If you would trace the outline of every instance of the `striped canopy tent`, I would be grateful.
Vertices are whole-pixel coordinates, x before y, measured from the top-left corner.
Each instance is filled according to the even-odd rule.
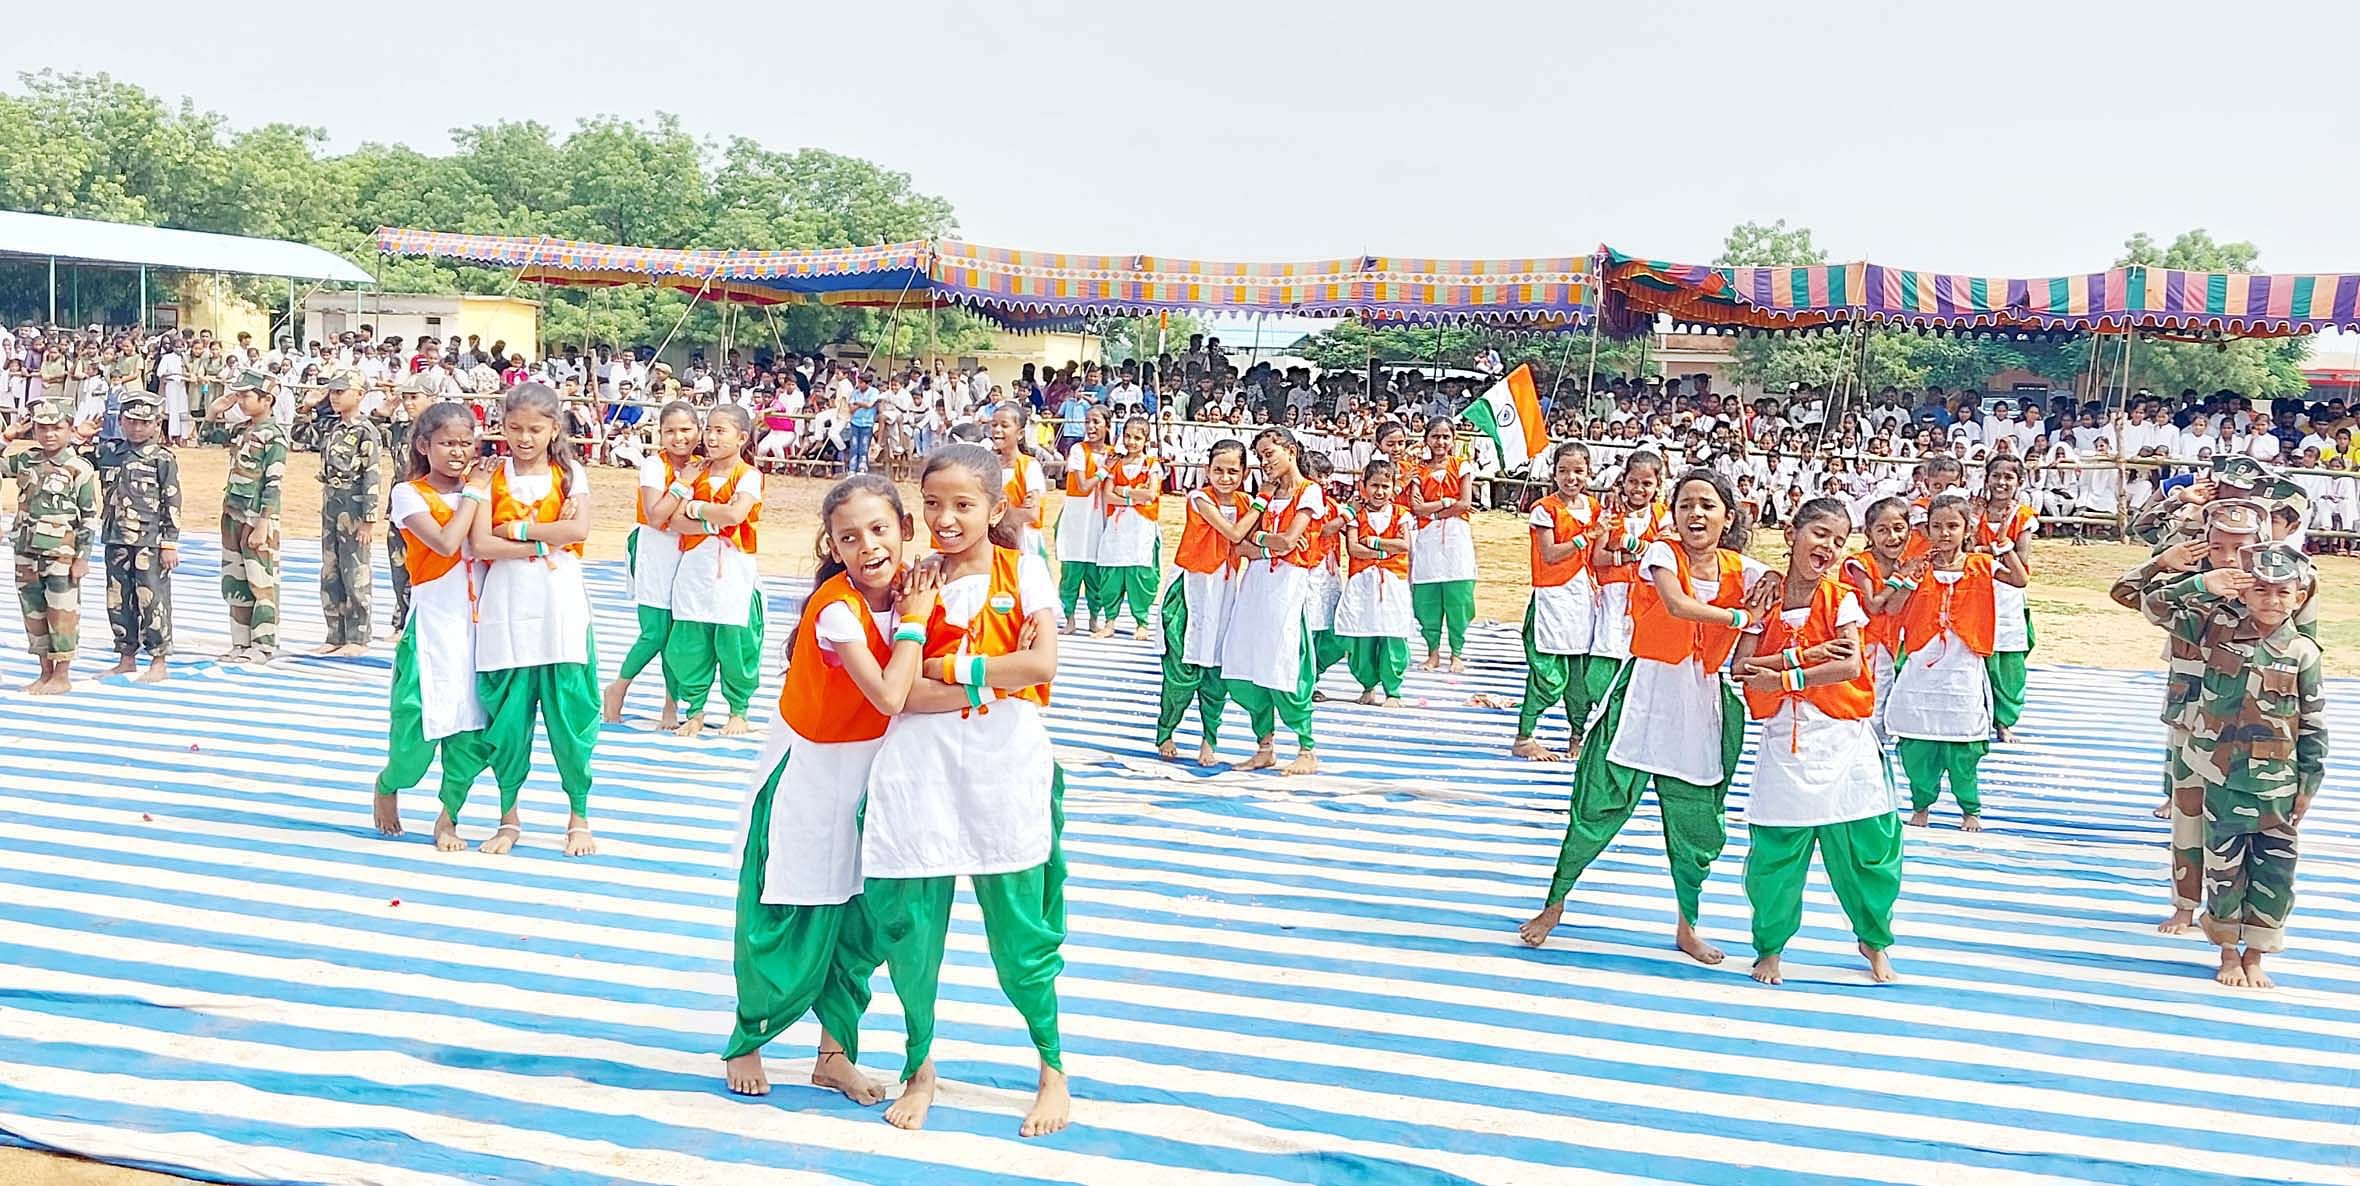
[[[2360,326],[2360,274],[2215,273],[2132,265],[2095,273],[2043,278],[1985,277],[1904,269],[1864,262],[1788,267],[1715,267],[1642,259],[1604,248],[1600,274],[1605,322],[1616,331],[1639,332],[1661,313],[1688,327],[1786,330],[1861,322],[1933,330],[2111,333],[2133,332],[2209,337],[2277,337]]]
[[[767,252],[629,247],[535,237],[471,235],[381,227],[377,243],[385,254],[423,256],[516,270],[521,279],[560,285],[655,284],[713,299],[763,304],[813,303],[874,307],[961,306],[1013,328],[1052,328],[1094,317],[1182,311],[1358,317],[1388,323],[1482,322],[1527,330],[1567,328],[1588,322],[1593,292],[1590,257],[1460,260],[1373,256],[1291,263],[1212,262],[1141,255],[1080,255],[990,247],[953,240],[915,241],[862,248]]]

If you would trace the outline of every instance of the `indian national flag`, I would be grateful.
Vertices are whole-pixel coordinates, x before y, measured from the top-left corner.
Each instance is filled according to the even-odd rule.
[[[1524,468],[1548,448],[1549,439],[1529,364],[1521,364],[1461,414],[1464,418],[1488,436],[1499,459],[1501,473],[1512,473]]]

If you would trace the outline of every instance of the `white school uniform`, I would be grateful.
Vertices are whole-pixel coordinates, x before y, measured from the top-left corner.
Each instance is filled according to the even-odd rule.
[[[1614,764],[1703,786],[1722,782],[1721,736],[1725,676],[1719,671],[1706,672],[1693,656],[1677,664],[1632,659],[1621,717],[1607,756]],[[1677,571],[1678,562],[1668,541],[1650,543],[1638,563],[1637,581],[1650,581],[1655,570]],[[1696,565],[1689,576],[1693,597],[1708,602],[1720,594],[1717,572]],[[1741,561],[1741,579],[1749,589],[1768,567],[1748,556]]]
[[[1629,608],[1630,583],[1597,581],[1596,610],[1589,654],[1620,660],[1629,659],[1632,624]],[[1647,512],[1653,521],[1641,516],[1631,516],[1627,523],[1638,535],[1661,528],[1669,522],[1668,510],[1658,507]],[[1620,541],[1607,539],[1600,546],[1620,546]]]
[[[866,877],[895,879],[1016,872],[1044,864],[1050,852],[1053,754],[1037,705],[1013,697],[987,701],[988,712],[905,713],[892,718],[869,775],[860,867]],[[1057,606],[1057,588],[1043,560],[1026,554],[1018,560],[1018,599],[1011,612],[1023,617]],[[955,580],[939,589],[940,605],[947,621],[965,624],[986,607],[990,577],[979,574]]]
[[[1896,811],[1897,797],[1886,767],[1882,749],[1870,721],[1830,717],[1805,699],[1785,696],[1775,714],[1764,722],[1743,819],[1751,826],[1810,827],[1876,817]],[[1864,627],[1869,620],[1856,595],[1847,593],[1837,613],[1838,627]],[[1783,621],[1792,629],[1802,627],[1812,611],[1807,607],[1782,611]]]
[[[1110,505],[1104,506],[1104,519],[1099,528],[1096,542],[1097,562],[1102,568],[1144,567],[1155,563],[1159,535],[1157,523],[1139,508]],[[1135,482],[1143,470],[1153,470],[1156,464],[1153,458],[1142,456],[1122,459],[1112,463],[1110,469]]]
[[[750,623],[752,600],[759,594],[759,577],[756,557],[716,533],[699,541],[693,549],[679,554],[671,599],[672,616],[679,621],[744,627]],[[747,482],[754,483],[758,509],[761,492],[761,472],[739,462],[738,491],[743,491]],[[717,493],[730,479],[707,482]]]
[[[1299,684],[1303,648],[1307,640],[1311,570],[1292,563],[1255,558],[1245,563],[1222,637],[1220,663],[1225,678],[1247,682],[1275,691],[1293,693]],[[1297,512],[1309,511],[1314,525],[1325,515],[1325,493],[1312,483],[1296,505]]]
[[[1393,637],[1407,639],[1416,635],[1417,626],[1412,609],[1409,583],[1405,577],[1381,568],[1370,568],[1344,578],[1331,627],[1339,637]],[[1369,514],[1369,526],[1377,532],[1391,531],[1394,520],[1409,513],[1395,504],[1389,504]]]
[[[1056,555],[1061,563],[1097,563],[1099,559],[1099,541],[1105,511],[1093,484],[1092,494],[1078,498],[1068,495],[1062,506],[1056,530]],[[1070,475],[1082,474],[1085,470],[1083,445],[1077,444],[1067,454],[1065,472]],[[1104,450],[1100,449],[1096,460],[1099,467],[1104,465]]]
[[[673,585],[680,562],[679,537],[654,524],[635,523],[633,529],[631,575],[634,605],[671,610]],[[637,463],[637,485],[643,500],[653,497],[644,492],[653,491],[657,497],[668,490],[667,462],[661,453],[652,453]]]
[[[1988,740],[1992,727],[1992,694],[1985,660],[1954,633],[1945,633],[1939,640],[1912,652],[1894,679],[1884,705],[1884,724],[1889,735],[1900,738],[1963,742]],[[1932,571],[1927,577],[1946,585],[1956,583],[1965,573]]]
[[[1473,580],[1477,578],[1476,556],[1470,519],[1455,516],[1434,519],[1422,526],[1413,526],[1411,534],[1411,584],[1419,584]],[[1460,481],[1467,482],[1474,480],[1462,470]]]
[[[422,737],[429,741],[484,728],[489,721],[478,697],[474,587],[481,564],[465,558],[440,578],[410,585],[410,616],[406,628],[411,634],[419,684]],[[425,500],[408,480],[392,487],[389,516],[397,527],[422,514],[432,518]],[[472,556],[464,539],[460,544],[462,557]],[[462,497],[454,491],[445,500],[455,504]]]
[[[783,755],[790,762],[773,799],[761,901],[771,905],[831,905],[847,901],[862,891],[860,808],[867,794],[870,771],[884,740],[819,743],[797,736],[781,715],[774,717],[762,759],[756,766],[756,790]],[[886,616],[873,617],[866,627],[850,606],[838,601],[825,607],[814,624],[815,640],[825,662],[834,663],[841,647],[867,647],[867,637],[881,637]],[[739,827],[742,834],[750,822],[753,796],[749,794]]]
[[[478,613],[476,670],[495,671],[563,663],[587,664],[591,617],[580,559],[561,547],[545,556],[492,561],[483,577]],[[529,504],[547,496],[555,471],[527,476],[517,475],[513,460],[503,461],[510,495]],[[588,497],[587,472],[577,464],[573,466],[570,488],[577,502]]]
[[[1534,588],[1532,605],[1534,646],[1540,653],[1555,655],[1588,655],[1596,632],[1599,587],[1586,562],[1587,548],[1577,557],[1585,562],[1572,579],[1560,586]],[[1585,496],[1566,506],[1574,521],[1586,528],[1596,519],[1595,503]],[[1528,528],[1554,532],[1557,523],[1546,507],[1537,504],[1527,522]]]

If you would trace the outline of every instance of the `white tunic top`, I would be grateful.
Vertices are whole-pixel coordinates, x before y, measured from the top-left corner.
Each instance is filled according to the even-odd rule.
[[[870,772],[861,859],[864,876],[895,879],[1022,871],[1045,863],[1051,843],[1050,792],[1054,766],[1051,746],[1036,705],[1023,699],[989,700],[987,713],[905,713],[892,719]],[[1018,604],[1010,611],[1024,617],[1057,606],[1057,589],[1044,562],[1028,554],[1018,561]],[[986,607],[989,577],[979,573],[942,586],[940,600],[947,621],[965,623]]]
[[[1334,630],[1340,637],[1412,637],[1417,629],[1410,601],[1411,595],[1407,578],[1380,568],[1370,568],[1346,577],[1334,617]],[[1393,517],[1409,514],[1393,504],[1372,512],[1370,526],[1379,533],[1391,530]]]
[[[1303,649],[1309,645],[1308,605],[1312,571],[1291,563],[1254,559],[1244,565],[1222,638],[1219,663],[1225,678],[1244,681],[1275,691],[1292,693],[1299,687]],[[1324,515],[1325,499],[1315,483],[1307,488],[1296,508],[1298,512],[1309,511],[1314,524]]]
[[[680,558],[677,536],[655,525],[635,523],[633,528],[631,573],[633,600],[636,605],[669,610],[671,606],[672,589]],[[659,496],[668,489],[665,459],[659,454],[651,454],[637,463],[638,496],[644,500],[653,497],[643,492],[652,490]]]
[[[1887,814],[1896,809],[1896,799],[1881,747],[1868,720],[1833,719],[1802,698],[1787,697],[1764,725],[1758,746],[1749,796],[1744,811],[1745,823],[1767,826],[1800,827],[1847,822]],[[1838,627],[1862,627],[1869,621],[1856,596],[1847,593],[1837,615]],[[1788,627],[1799,627],[1809,618],[1809,607],[1784,611],[1782,616]]]
[[[554,549],[546,556],[492,561],[484,576],[479,605],[476,660],[477,671],[494,671],[554,664],[587,664],[591,618],[580,559],[565,549]],[[520,477],[511,460],[504,462],[510,495],[529,504],[546,496],[551,488],[553,472]],[[587,472],[576,464],[570,486],[578,500],[588,497]]]
[[[1411,534],[1411,583],[1436,583],[1475,580],[1477,575],[1475,550],[1470,520],[1462,517],[1437,518],[1421,527],[1414,527]]]
[[[1147,566],[1154,563],[1159,536],[1157,523],[1135,508],[1108,505],[1098,534],[1096,563],[1107,568]],[[1114,463],[1113,469],[1136,481],[1141,467],[1153,468],[1152,460],[1143,458],[1129,458]]]
[[[672,613],[678,621],[745,627],[750,624],[753,599],[760,594],[757,558],[719,535],[709,535],[688,552],[680,553],[671,596]],[[755,484],[756,507],[761,496],[761,473],[750,468],[739,478],[738,492],[743,492],[748,481]],[[724,472],[713,485],[716,490],[729,479]]]
[[[1067,496],[1062,505],[1056,531],[1056,555],[1060,562],[1096,563],[1098,559],[1099,537],[1104,516],[1102,507],[1094,491],[1083,497]],[[1066,474],[1077,475],[1083,472],[1083,446],[1077,444],[1067,453]],[[1099,465],[1104,465],[1104,450],[1099,448]]]
[[[429,741],[484,728],[488,718],[480,703],[477,684],[475,604],[470,595],[471,571],[480,566],[468,559],[435,580],[411,584],[410,615],[405,629],[412,641],[420,692],[422,736]],[[405,480],[392,487],[389,516],[397,527],[420,515],[433,519],[424,498]],[[461,541],[462,556],[468,553],[465,541]],[[447,500],[455,503],[461,496],[455,493]]]
[[[1992,700],[1986,662],[1953,632],[1913,651],[1895,677],[1886,697],[1883,720],[1888,734],[1897,738],[1965,742],[1988,740],[1992,729]],[[1936,571],[1929,576],[1942,584],[1956,583],[1965,573]]]
[[[774,792],[760,901],[775,905],[827,905],[845,902],[862,891],[860,811],[875,758],[884,741],[821,743],[798,737],[782,718],[775,719],[740,821],[741,834],[750,822],[753,795],[783,756],[789,763]],[[839,646],[866,646],[865,636],[882,636],[878,618],[865,628],[849,606],[835,601],[822,610],[813,628],[824,662],[833,663]]]
[[[1607,756],[1615,764],[1703,786],[1717,785],[1724,777],[1721,752],[1724,675],[1718,671],[1707,672],[1691,657],[1676,665],[1634,658],[1629,664],[1631,671],[1618,727]],[[1639,561],[1637,580],[1650,581],[1655,570],[1678,571],[1672,543],[1658,541],[1649,545]],[[1716,570],[1692,565],[1690,583],[1695,599],[1710,601],[1721,592]],[[1768,569],[1750,556],[1742,560],[1741,579],[1748,587]]]
[[[1573,579],[1557,587],[1534,587],[1532,607],[1534,643],[1538,652],[1555,655],[1583,655],[1589,653],[1595,636],[1598,585],[1585,562]],[[1557,523],[1547,506],[1536,506],[1528,520],[1528,528],[1554,532]],[[1590,521],[1591,510],[1586,499],[1567,508],[1576,522],[1586,527]]]

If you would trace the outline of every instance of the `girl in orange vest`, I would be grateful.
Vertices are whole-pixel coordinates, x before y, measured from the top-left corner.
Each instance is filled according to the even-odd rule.
[[[1424,439],[1426,455],[1413,471],[1409,486],[1410,506],[1417,516],[1412,539],[1411,583],[1413,608],[1427,653],[1422,670],[1435,671],[1441,668],[1440,647],[1446,636],[1451,654],[1450,671],[1455,674],[1464,672],[1464,637],[1473,615],[1477,568],[1471,525],[1473,487],[1455,450],[1453,422],[1445,417],[1432,417],[1427,424]]]
[[[1955,493],[1934,498],[1926,519],[1927,553],[1906,563],[1889,582],[1904,595],[1901,666],[1889,691],[1884,717],[1912,789],[1912,826],[1925,826],[1946,777],[1962,812],[1962,830],[1980,832],[1979,761],[1988,751],[1992,717],[1992,697],[1987,663],[1994,641],[1994,588],[1997,583],[2025,584],[2021,556],[2003,542],[1997,555],[1966,552],[1970,524],[1967,500]]]
[[[862,894],[860,813],[873,761],[923,659],[924,628],[896,627],[897,585],[912,524],[891,480],[863,473],[838,481],[821,500],[820,566],[796,624],[775,720],[745,809],[738,866],[733,965],[737,991],[735,1027],[723,1053],[729,1090],[753,1096],[769,1092],[761,1048],[808,1013],[817,1012],[823,1028],[811,1081],[865,1105],[881,1101],[884,1091],[856,1070],[859,1021],[870,1001],[870,977],[882,956]]]
[[[1877,708],[1871,723],[1881,739],[1885,737],[1883,712],[1900,650],[1901,607],[1907,592],[1885,583],[1903,564],[1912,540],[1909,502],[1898,496],[1889,496],[1873,502],[1864,513],[1862,527],[1868,546],[1846,560],[1842,573],[1861,600],[1870,621],[1862,628],[1863,662],[1873,677]]]
[[[1065,1128],[1070,1107],[1062,1063],[1056,991],[1065,925],[1061,845],[1063,779],[1041,719],[1058,663],[1058,592],[1043,562],[1018,550],[997,458],[979,445],[939,447],[926,461],[919,480],[937,555],[904,583],[900,630],[923,631],[926,658],[870,769],[861,843],[864,896],[888,959],[907,1034],[903,1092],[885,1118],[904,1129],[923,1125],[937,1082],[930,1056],[941,965],[957,876],[969,877],[999,984],[1026,1024],[1040,1058],[1039,1091],[1019,1131],[1029,1138]]]
[[[566,856],[590,855],[596,848],[587,816],[592,754],[602,722],[590,614],[581,565],[582,544],[589,531],[587,474],[563,430],[564,408],[554,388],[528,381],[511,390],[504,402],[501,421],[510,453],[483,484],[471,484],[465,496],[489,503],[471,522],[470,545],[475,556],[488,562],[478,604],[476,667],[502,809],[502,823],[481,850],[506,854],[522,835],[515,799],[530,771],[535,718],[543,720],[570,812],[564,849]]]
[[[705,460],[683,475],[690,488],[689,497],[674,508],[667,530],[677,533],[680,557],[672,600],[673,625],[662,656],[665,675],[686,708],[675,735],[692,738],[703,732],[705,708],[718,671],[728,715],[722,733],[733,737],[749,731],[748,709],[759,681],[764,629],[764,603],[756,560],[763,487],[763,474],[751,461],[752,415],[740,405],[723,402],[708,412],[704,438]]]
[[[1045,506],[1046,483],[1041,468],[1025,449],[1029,431],[1029,411],[1022,403],[1008,403],[993,411],[988,430],[991,446],[1001,462],[1011,517],[1018,525],[1019,549],[1047,560],[1047,547],[1041,528]]]
[[[1155,583],[1160,570],[1160,494],[1163,474],[1160,462],[1149,450],[1149,421],[1134,415],[1123,427],[1120,452],[1109,462],[1101,496],[1106,516],[1099,530],[1096,571],[1098,608],[1106,615],[1095,633],[1101,639],[1112,636],[1119,616],[1127,604],[1134,622],[1134,639],[1144,640],[1148,635],[1148,617],[1155,595]]]
[[[2023,710],[2027,678],[2026,661],[2035,641],[2024,588],[2001,582],[1995,586],[1994,644],[1987,663],[1993,694],[1996,739],[2008,742]],[[2023,466],[2014,457],[1994,457],[1985,466],[1984,511],[1974,524],[1973,550],[1989,553],[2004,542],[2029,571],[2028,544],[2041,527],[2037,514],[2022,500]]]
[[[673,401],[662,409],[659,420],[659,453],[642,459],[637,468],[636,523],[628,541],[627,560],[639,633],[623,660],[617,678],[606,686],[603,699],[603,721],[620,724],[630,684],[647,665],[662,654],[672,628],[672,592],[680,556],[677,534],[667,529],[675,511],[692,493],[684,474],[694,465],[702,430],[695,406],[685,401]],[[668,730],[676,726],[678,691],[666,674],[660,726]]]
[[[1336,633],[1346,644],[1349,670],[1363,689],[1359,703],[1400,707],[1400,687],[1409,662],[1408,640],[1418,628],[1409,602],[1409,511],[1395,499],[1398,467],[1385,457],[1376,457],[1363,468],[1359,503],[1352,509],[1343,541],[1348,560],[1346,577],[1336,613]]]
[[[1668,510],[1660,501],[1664,462],[1659,454],[1641,449],[1624,460],[1620,479],[1600,502],[1600,537],[1589,555],[1592,577],[1597,582],[1596,613],[1589,654],[1583,669],[1584,701],[1593,706],[1603,701],[1619,672],[1630,661],[1631,617],[1628,605],[1639,558],[1649,544],[1670,534]]]
[[[1245,472],[1245,445],[1234,439],[1222,439],[1210,447],[1205,468],[1206,486],[1188,496],[1184,530],[1175,556],[1176,572],[1163,597],[1164,654],[1156,742],[1159,754],[1168,761],[1178,756],[1173,736],[1191,701],[1197,705],[1202,738],[1197,765],[1214,763],[1219,725],[1228,697],[1219,665],[1219,642],[1238,583],[1240,564],[1233,554],[1235,546],[1253,527],[1252,505],[1242,489]]]
[[[1895,977],[1887,954],[1902,865],[1902,830],[1883,750],[1870,722],[1875,703],[1874,680],[1864,666],[1862,632],[1870,619],[1853,589],[1836,574],[1852,529],[1849,510],[1836,498],[1817,498],[1802,504],[1786,529],[1790,557],[1778,608],[1737,643],[1734,660],[1751,716],[1764,723],[1744,814],[1750,834],[1743,879],[1753,918],[1754,980],[1780,984],[1782,951],[1800,927],[1805,882],[1815,847],[1877,983]]]
[[[1311,718],[1315,659],[1307,612],[1311,568],[1318,562],[1314,534],[1326,510],[1323,491],[1301,475],[1301,447],[1287,429],[1272,427],[1259,432],[1252,443],[1264,477],[1258,501],[1263,507],[1257,528],[1237,544],[1234,553],[1245,564],[1221,644],[1221,667],[1230,698],[1245,708],[1258,743],[1257,753],[1239,769],[1252,770],[1275,766],[1275,727],[1282,719],[1297,737],[1298,756],[1283,769],[1286,774],[1309,774],[1318,770]]]
[[[1065,461],[1062,502],[1056,536],[1060,603],[1068,632],[1096,629],[1096,619],[1108,612],[1098,595],[1097,567],[1099,536],[1106,515],[1101,495],[1107,474],[1109,421],[1104,410],[1092,408],[1085,418],[1085,437],[1068,451]],[[1077,607],[1086,609],[1090,624],[1077,615]]]
[[[490,748],[481,731],[487,722],[477,695],[474,652],[475,576],[466,545],[480,502],[464,497],[477,449],[476,425],[465,404],[444,401],[425,408],[414,425],[404,481],[392,488],[390,520],[401,533],[412,584],[410,612],[394,654],[387,763],[375,781],[375,823],[381,835],[402,835],[395,795],[417,783],[440,751],[443,809],[433,832],[437,849],[453,852],[465,846],[456,835],[455,815],[473,781],[490,762]]]
[[[1632,660],[1624,664],[1586,736],[1578,762],[1566,835],[1543,910],[1520,929],[1525,943],[1539,947],[1561,919],[1566,893],[1629,819],[1650,781],[1655,788],[1679,911],[1675,940],[1682,951],[1703,964],[1717,964],[1724,954],[1695,934],[1701,888],[1726,841],[1725,800],[1744,738],[1744,709],[1723,671],[1742,631],[1775,605],[1779,586],[1764,566],[1741,553],[1747,533],[1726,478],[1709,470],[1692,469],[1672,489],[1673,538],[1648,544],[1639,558],[1630,594]]]
[[[1324,454],[1307,450],[1303,457],[1305,478],[1321,487],[1325,505],[1323,515],[1314,527],[1312,538],[1317,551],[1317,561],[1311,569],[1306,601],[1307,623],[1311,631],[1314,657],[1314,681],[1346,656],[1348,648],[1338,637],[1335,626],[1342,588],[1344,548],[1341,539],[1349,518],[1342,504],[1335,499],[1329,481],[1335,470],[1332,460]],[[1314,690],[1313,702],[1325,701],[1324,694]]]
[[[1512,754],[1534,761],[1556,761],[1559,757],[1534,738],[1539,718],[1553,705],[1563,703],[1570,734],[1567,756],[1577,756],[1591,706],[1585,669],[1595,629],[1596,585],[1589,571],[1589,548],[1601,529],[1597,505],[1587,492],[1590,470],[1589,450],[1577,442],[1559,446],[1552,460],[1553,492],[1537,502],[1528,520],[1532,588],[1522,636],[1529,670]]]

